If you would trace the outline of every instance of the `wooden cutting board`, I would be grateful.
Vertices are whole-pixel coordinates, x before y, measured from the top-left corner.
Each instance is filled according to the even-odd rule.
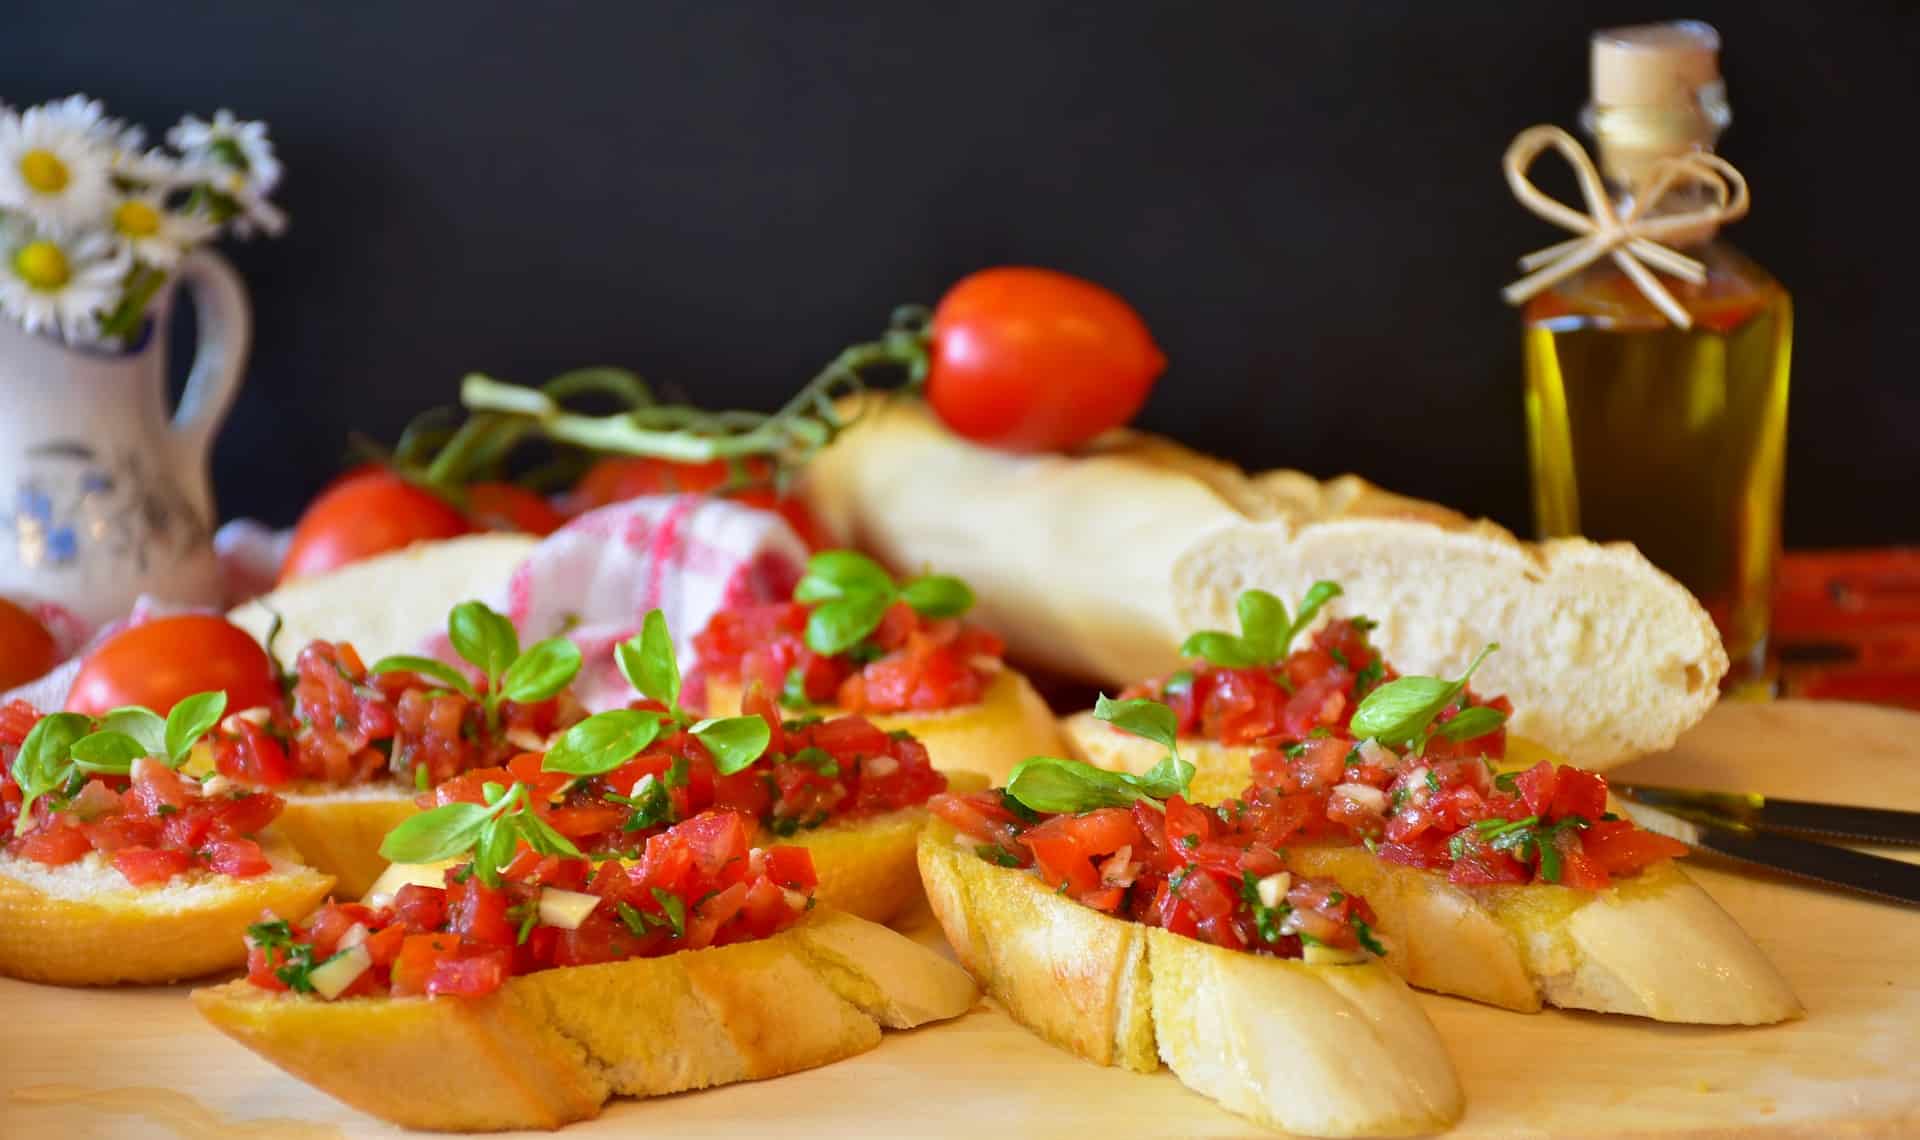
[[[1442,996],[1421,998],[1454,1053],[1470,1108],[1453,1136],[1920,1136],[1920,912],[1701,866],[1692,870],[1782,968],[1809,1010],[1804,1021],[1758,1029],[1681,1028],[1588,1013],[1514,1014]],[[653,1133],[680,1136],[884,1137],[1203,1136],[1272,1136],[1187,1091],[1168,1073],[1147,1077],[1092,1066],[1039,1042],[988,1005],[956,1022],[893,1036],[867,1055],[820,1070],[770,1081],[642,1102],[616,1101],[600,1119],[567,1129],[575,1137]],[[77,992],[0,980],[0,1136],[326,1137],[397,1134],[300,1084],[203,1026],[185,1000],[186,987]],[[1719,708],[1674,751],[1621,770],[1640,779],[1920,809],[1920,715],[1862,706],[1789,702]]]

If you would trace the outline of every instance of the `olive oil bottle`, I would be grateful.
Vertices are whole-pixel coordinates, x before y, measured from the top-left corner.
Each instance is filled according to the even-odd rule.
[[[1779,553],[1792,313],[1789,295],[1765,271],[1708,232],[1668,244],[1707,267],[1704,283],[1660,278],[1693,321],[1689,329],[1676,326],[1609,260],[1602,260],[1530,300],[1524,311],[1526,399],[1536,524],[1542,537],[1580,534],[1597,541],[1627,540],[1693,592],[1716,621],[1731,661],[1728,690],[1752,696],[1769,688],[1768,640],[1771,592]],[[1653,162],[1670,154],[1710,149],[1730,118],[1718,74],[1718,37],[1709,26],[1691,22],[1606,31],[1593,37],[1594,101],[1586,117],[1610,191],[1623,209]],[[1670,195],[1653,212],[1686,209],[1684,197]]]

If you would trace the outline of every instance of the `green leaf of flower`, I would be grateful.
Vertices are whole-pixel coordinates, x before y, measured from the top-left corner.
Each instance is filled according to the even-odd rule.
[[[582,665],[581,651],[573,642],[565,638],[550,638],[534,644],[513,661],[502,678],[501,690],[506,699],[525,704],[548,700],[556,695],[575,679]]]
[[[877,562],[858,552],[844,549],[818,552],[809,559],[804,576],[796,586],[793,595],[795,601],[811,604],[855,594],[879,594],[891,598],[896,592],[892,577]]]
[[[720,775],[732,775],[750,766],[764,754],[770,742],[770,728],[762,717],[749,715],[702,720],[689,730],[713,754],[715,769]]]
[[[586,718],[568,729],[546,754],[541,767],[546,771],[585,776],[600,775],[619,767],[640,753],[658,736],[663,720],[660,713],[644,710],[614,709]]]
[[[1376,688],[1361,701],[1351,718],[1350,731],[1355,739],[1371,738],[1386,746],[1406,746],[1422,736],[1435,718],[1455,701],[1465,689],[1471,676],[1488,654],[1498,649],[1497,642],[1483,649],[1460,679],[1453,681],[1421,676],[1403,677]]]
[[[374,663],[369,670],[369,674],[378,675],[397,673],[410,673],[433,680],[448,689],[472,699],[477,699],[476,691],[466,676],[458,670],[437,660],[419,656],[397,655],[384,658]]]
[[[166,719],[164,726],[164,754],[171,767],[177,768],[184,762],[195,743],[218,723],[226,711],[228,700],[225,691],[210,691],[192,695],[176,703]]]
[[[1170,749],[1177,748],[1178,722],[1172,710],[1160,702],[1145,698],[1115,701],[1102,694],[1097,699],[1094,714],[1095,718],[1109,723],[1126,733],[1158,743]]]
[[[673,643],[662,612],[655,608],[644,617],[641,632],[616,648],[616,658],[621,672],[638,692],[677,711],[681,680]]]
[[[148,709],[136,705],[112,710],[98,719],[98,731],[123,733],[138,742],[149,756],[168,756],[166,737],[166,720]]]
[[[449,638],[456,652],[465,660],[481,669],[490,681],[497,680],[519,654],[518,634],[510,621],[478,600],[458,604],[450,613],[448,627]]]
[[[126,775],[133,762],[148,755],[147,749],[131,736],[120,732],[97,731],[72,742],[71,756],[78,770],[90,774]]]
[[[382,842],[379,851],[382,857],[396,863],[433,863],[457,858],[472,850],[480,840],[482,832],[495,816],[489,808],[469,803],[449,803],[408,818],[389,832]]]
[[[879,625],[892,601],[891,593],[856,593],[819,604],[809,615],[805,635],[806,644],[815,652],[825,656],[836,656],[852,648],[873,633]]]
[[[961,579],[947,575],[929,575],[915,579],[902,588],[900,595],[916,612],[926,617],[935,619],[959,617],[971,609],[975,602],[975,597],[969,586]]]

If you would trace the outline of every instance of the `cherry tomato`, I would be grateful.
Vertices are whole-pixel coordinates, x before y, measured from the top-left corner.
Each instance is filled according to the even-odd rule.
[[[391,472],[377,469],[339,482],[313,501],[297,523],[278,581],[283,584],[421,541],[454,537],[473,530],[466,518],[446,501]]]
[[[30,613],[0,598],[0,691],[41,677],[58,662],[57,646],[48,631]]]
[[[1046,269],[1003,267],[976,272],[954,285],[940,301],[932,320],[932,354],[925,393],[936,414],[957,434],[988,446],[1017,451],[1067,451],[1133,419],[1167,362],[1140,316],[1118,295],[1091,282]]]
[[[120,706],[141,705],[165,716],[179,700],[202,691],[223,690],[228,694],[228,709],[234,711],[273,704],[280,696],[270,658],[248,633],[218,615],[183,615],[155,620],[120,632],[96,647],[84,661],[67,698],[66,709],[96,716]]]
[[[598,460],[583,477],[571,496],[571,509],[577,513],[647,495],[713,492],[734,481],[734,470],[725,460],[685,463],[649,457],[613,456]],[[744,485],[727,492],[727,496],[746,505],[779,513],[812,549],[824,549],[829,543],[817,520],[798,497],[777,494],[771,487],[771,469],[765,460],[756,457],[744,460]]]
[[[470,485],[467,489],[467,516],[474,525],[488,530],[521,532],[542,536],[549,535],[566,520],[542,495],[513,484],[500,482],[485,482]]]

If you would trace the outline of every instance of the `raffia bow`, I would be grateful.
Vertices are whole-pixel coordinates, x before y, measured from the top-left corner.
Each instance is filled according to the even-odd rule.
[[[1524,130],[1511,142],[1503,161],[1506,178],[1517,199],[1533,213],[1580,236],[1531,253],[1518,261],[1526,276],[1502,290],[1507,303],[1520,304],[1608,255],[1650,301],[1679,328],[1691,328],[1692,317],[1647,266],[1654,267],[1696,285],[1706,279],[1705,265],[1660,242],[1734,221],[1748,213],[1749,195],[1746,180],[1729,162],[1709,153],[1692,153],[1660,160],[1625,212],[1617,213],[1592,158],[1577,140],[1563,129],[1545,124]],[[1583,214],[1538,189],[1527,176],[1534,161],[1549,148],[1559,151],[1575,172],[1589,211]],[[1665,195],[1681,185],[1703,187],[1711,195],[1706,206],[1685,212],[1648,216]]]

